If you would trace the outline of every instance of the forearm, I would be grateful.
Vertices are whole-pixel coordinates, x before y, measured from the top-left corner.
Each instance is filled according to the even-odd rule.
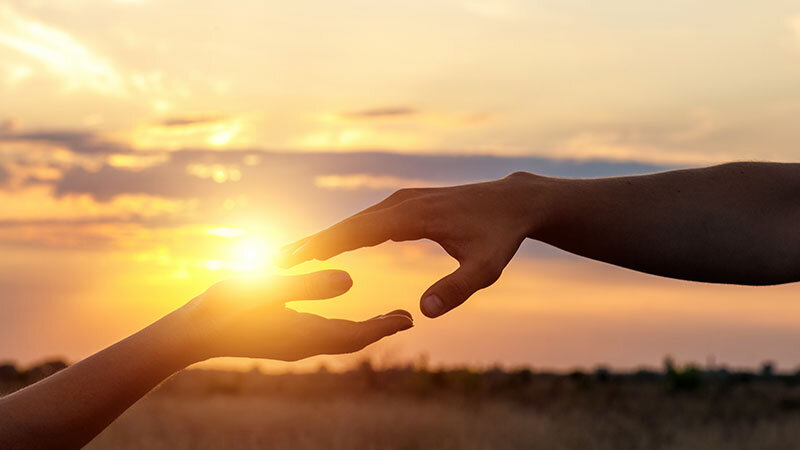
[[[530,236],[576,254],[640,271],[669,277],[700,281],[743,284],[775,284],[800,280],[800,164],[735,163],[708,168],[673,171],[649,175],[586,180],[554,179],[530,176],[524,183],[533,225]]]
[[[184,339],[177,336],[182,328],[182,311],[168,316],[124,340],[44,380],[0,400],[0,448],[81,448],[130,406],[159,383],[192,361],[191,348]]]

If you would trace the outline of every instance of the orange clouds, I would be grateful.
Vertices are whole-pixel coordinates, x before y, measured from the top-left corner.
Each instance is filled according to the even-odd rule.
[[[399,189],[405,187],[423,186],[432,187],[442,184],[438,182],[420,179],[364,174],[351,174],[349,175],[321,175],[316,177],[314,181],[315,185],[321,187],[329,189],[355,190],[360,189],[375,189],[379,190],[394,189]]]

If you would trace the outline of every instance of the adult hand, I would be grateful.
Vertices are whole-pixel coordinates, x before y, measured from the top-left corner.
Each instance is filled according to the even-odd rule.
[[[325,318],[312,314],[298,312],[285,307],[284,302],[332,298],[345,293],[353,284],[346,271],[328,270],[296,276],[278,276],[260,280],[237,279],[217,283],[179,310],[188,317],[193,331],[191,341],[195,350],[195,359],[200,360],[218,356],[249,357],[293,361],[319,354],[335,354],[355,352],[380,339],[413,326],[411,315],[407,311],[398,310],[361,322]]]
[[[427,238],[439,243],[443,249],[460,263],[460,267],[434,284],[421,296],[421,310],[427,317],[437,317],[460,305],[475,292],[494,283],[537,221],[525,204],[530,201],[524,186],[536,181],[530,174],[513,174],[505,178],[489,182],[441,188],[404,189],[396,192],[381,202],[316,234],[284,247],[279,263],[286,268],[311,259],[325,260],[340,253],[362,247],[377,245],[388,240],[405,241]]]

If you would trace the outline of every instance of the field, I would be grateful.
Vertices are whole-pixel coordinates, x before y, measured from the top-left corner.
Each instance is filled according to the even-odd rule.
[[[345,374],[265,375],[261,374],[189,371],[179,375],[131,409],[92,444],[90,448],[156,449],[225,448],[317,449],[603,449],[795,449],[800,438],[800,387],[797,376],[783,376],[702,372],[696,369],[672,370],[662,373],[612,374],[604,371],[558,375],[500,371],[476,372],[467,370],[433,371],[410,369],[374,371],[367,365]]]
[[[703,421],[697,417],[662,417],[655,419],[630,412],[614,411],[596,414],[585,411],[540,411],[506,402],[491,401],[478,404],[386,397],[300,400],[217,396],[197,399],[160,397],[154,394],[133,407],[88,447],[92,449],[220,449],[225,448],[248,449],[262,448],[279,449],[619,449],[650,448],[677,449],[795,449],[800,433],[800,420],[797,415],[741,422]]]
[[[548,374],[523,370],[513,371],[431,370],[410,367],[380,370],[365,364],[350,372],[270,375],[255,372],[189,370],[176,375],[131,408],[87,447],[95,449],[507,449],[794,449],[800,440],[800,375],[774,374],[768,369],[759,374],[667,367],[665,372],[612,373],[601,369],[592,373]]]

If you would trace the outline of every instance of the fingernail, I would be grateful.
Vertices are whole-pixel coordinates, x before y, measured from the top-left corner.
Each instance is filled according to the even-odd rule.
[[[376,317],[379,319],[384,319],[396,317],[400,317],[412,323],[413,323],[413,318],[410,317],[406,315],[400,314],[394,314],[388,313],[390,314],[386,314]]]
[[[295,249],[291,253],[292,256],[298,255],[301,251],[307,247],[310,241],[307,241]]]
[[[396,318],[401,318],[405,320],[397,320],[398,325],[398,331],[402,331],[413,327],[414,325],[413,320],[404,315],[394,314],[385,315],[380,317],[381,320]]]
[[[288,268],[291,266],[290,261],[291,255],[292,257],[294,247],[292,246],[295,244],[289,244],[280,249],[275,259],[275,263],[280,267],[284,268]]]
[[[345,272],[333,272],[329,277],[329,282],[334,286],[342,288],[348,287],[352,284],[352,280],[350,276]]]
[[[436,317],[440,315],[444,312],[444,305],[441,299],[437,295],[433,294],[425,297],[422,301],[422,307],[423,313],[429,317]]]

